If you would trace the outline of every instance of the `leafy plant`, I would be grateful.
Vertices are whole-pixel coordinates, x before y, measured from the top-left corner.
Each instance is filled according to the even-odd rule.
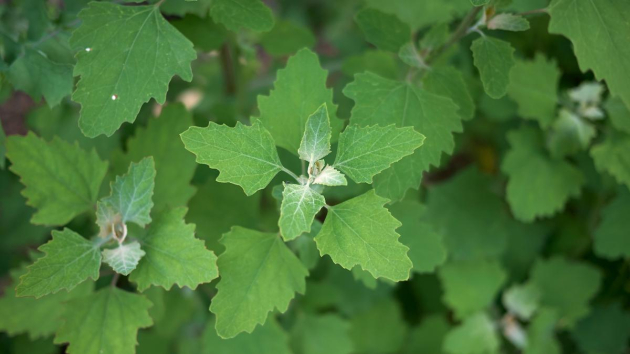
[[[302,354],[399,353],[403,354],[582,353],[622,354],[629,350],[630,172],[630,3],[625,0],[389,0],[353,0],[312,2],[244,0],[55,1],[13,0],[0,3],[0,268],[4,288],[0,301],[0,351],[8,353],[140,354],[145,353]]]

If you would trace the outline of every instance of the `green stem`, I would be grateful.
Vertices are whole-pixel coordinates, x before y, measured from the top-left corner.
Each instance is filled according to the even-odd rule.
[[[479,7],[475,7],[469,11],[450,38],[445,44],[438,48],[429,55],[425,62],[429,64],[435,60],[452,46],[469,33],[469,29],[473,24],[477,17],[480,11],[484,8],[481,6]]]

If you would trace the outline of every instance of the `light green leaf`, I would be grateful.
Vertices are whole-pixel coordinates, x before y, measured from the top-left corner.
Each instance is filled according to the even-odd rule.
[[[627,153],[630,151],[630,136],[623,134],[619,134],[613,133],[605,137],[604,141],[592,147],[590,153],[594,161],[596,169],[601,172],[606,172],[613,176],[619,184],[624,184],[630,188],[630,154]]]
[[[226,249],[218,258],[218,264],[221,274],[221,279],[217,286],[218,293],[213,299],[210,309],[217,317],[216,328],[218,335],[223,338],[231,338],[242,332],[252,333],[257,324],[264,324],[269,313],[275,309],[284,313],[296,292],[303,294],[305,290],[305,278],[309,273],[297,257],[292,253],[276,233],[264,233],[235,226],[230,232],[224,235],[222,242]]]
[[[48,294],[54,294],[63,289],[69,291],[89,278],[95,280],[99,279],[99,271],[101,263],[101,256],[99,248],[102,241],[91,242],[67,228],[62,231],[53,231],[51,241],[38,248],[47,255],[38,259],[31,265],[27,267],[28,272],[20,278],[20,283],[16,288],[16,296],[21,297],[28,296],[38,298]]]
[[[604,106],[605,106],[612,124],[615,128],[625,133],[630,134],[630,111],[621,99],[613,97],[609,97]]]
[[[510,80],[510,72],[515,63],[513,55],[514,49],[509,42],[486,36],[483,36],[473,41],[471,48],[473,55],[474,65],[478,68],[485,92],[494,99],[498,99],[502,97],[506,94]]]
[[[600,257],[612,260],[620,258],[630,258],[630,238],[628,232],[630,228],[630,193],[626,190],[622,190],[612,202],[603,209],[601,222],[595,231],[593,249],[595,253]]]
[[[358,264],[363,269],[369,272],[376,278],[383,277],[395,281],[406,280],[413,265],[407,256],[408,248],[398,241],[399,236],[395,231],[401,224],[388,211],[384,206],[389,200],[378,196],[372,190],[362,195],[328,208],[328,214],[321,230],[315,239],[321,254],[328,254],[334,262],[349,270]]]
[[[318,315],[306,314],[299,317],[291,332],[291,345],[296,354],[349,354],[354,352],[354,347],[351,339],[349,335],[349,330],[350,326],[348,322],[338,315],[334,314],[324,314]]]
[[[459,114],[462,120],[469,120],[474,117],[475,109],[475,104],[460,71],[450,66],[433,68],[426,73],[423,80],[424,86],[426,90],[437,95],[449,98],[459,107]]]
[[[258,32],[265,32],[271,30],[274,24],[274,19],[271,10],[259,0],[213,0],[211,10],[211,14],[214,21],[222,24],[231,31],[237,32],[242,28],[246,28]]]
[[[123,223],[132,222],[137,224],[142,227],[151,222],[150,212],[153,206],[152,196],[154,187],[155,172],[154,162],[152,157],[147,157],[136,163],[131,163],[127,174],[117,177],[111,184],[111,192],[110,196],[104,198],[99,201],[97,209],[97,222],[101,228],[101,236],[105,236],[112,232],[111,225],[119,221]]]
[[[421,273],[433,272],[436,267],[444,263],[447,255],[446,248],[443,243],[443,236],[437,232],[435,227],[426,220],[426,207],[416,201],[409,201],[405,200],[391,205],[389,209],[393,216],[403,224],[398,230],[400,234],[400,242],[409,248],[408,255],[413,264],[413,271]]]
[[[513,285],[503,293],[502,300],[503,304],[508,311],[523,320],[530,320],[535,311],[538,309],[540,300],[540,292],[532,283],[521,285]]]
[[[334,168],[329,165],[324,167],[324,168],[316,177],[313,182],[315,184],[319,184],[327,186],[343,186],[347,185],[347,181],[344,175]]]
[[[234,338],[228,339],[224,339],[218,336],[215,330],[214,321],[212,320],[208,323],[204,331],[202,339],[203,354],[291,354],[289,343],[289,338],[277,321],[272,316],[264,325],[259,327],[252,333],[242,333]]]
[[[197,156],[196,161],[209,166],[220,171],[217,181],[231,183],[241,186],[247,195],[252,195],[257,191],[266,187],[273,178],[282,168],[274,142],[273,136],[257,121],[251,126],[246,126],[238,122],[234,128],[210,122],[206,128],[192,127],[180,135],[187,149]]]
[[[451,263],[447,263],[439,269],[438,273],[444,292],[443,300],[450,308],[454,310],[456,317],[463,319],[487,308],[492,304],[497,294],[507,279],[507,274],[498,261],[476,260]]]
[[[21,177],[21,181],[26,187],[22,193],[27,199],[27,204],[38,209],[30,221],[35,224],[52,225],[64,225],[83,212],[93,209],[102,181],[106,173],[108,164],[101,161],[95,151],[88,152],[81,150],[77,144],[69,144],[60,139],[55,139],[48,143],[42,139],[36,137],[32,132],[25,136],[11,136],[7,138],[7,156],[12,163],[10,170]]]
[[[385,196],[393,200],[401,200],[408,188],[417,189],[421,180],[423,171],[427,170],[432,166],[439,166],[443,151],[450,155],[454,148],[453,132],[462,132],[461,120],[457,112],[457,106],[450,100],[425,91],[408,84],[386,79],[368,72],[355,75],[355,80],[344,88],[344,94],[355,101],[350,122],[352,124],[362,126],[378,125],[383,126],[394,124],[398,127],[411,126],[426,137],[423,146],[412,155],[401,160],[374,178],[375,189],[379,195]]]
[[[277,71],[277,78],[274,84],[274,88],[268,96],[258,95],[258,105],[260,112],[259,119],[271,134],[276,144],[294,154],[298,151],[308,117],[320,107],[322,103],[326,103],[332,129],[332,143],[337,140],[338,133],[341,129],[343,122],[336,118],[337,107],[332,100],[332,89],[326,88],[327,71],[321,68],[317,55],[308,49],[302,49],[289,59],[285,68]]]
[[[491,30],[521,31],[525,31],[529,29],[530,25],[528,20],[522,16],[506,13],[502,13],[494,16],[489,20],[487,24],[487,28]]]
[[[365,8],[357,13],[355,17],[356,22],[366,37],[367,41],[375,45],[378,49],[391,52],[398,53],[400,47],[406,43],[411,41],[411,30],[409,26],[400,20],[397,16],[385,13],[373,8]]]
[[[548,144],[552,156],[559,158],[574,154],[580,151],[587,149],[591,142],[597,133],[595,128],[592,124],[576,115],[567,109],[561,109],[558,118],[553,124],[552,129],[548,138]]]
[[[146,253],[141,248],[138,242],[135,241],[127,244],[122,244],[115,248],[111,249],[106,249],[102,251],[103,262],[109,264],[115,272],[127,276],[136,268],[140,260]]]
[[[151,326],[153,322],[148,313],[151,303],[145,296],[124,291],[115,287],[105,287],[92,295],[68,302],[65,307],[65,322],[58,331],[54,340],[56,344],[69,343],[67,354],[104,354],[108,353],[125,354],[134,354],[138,329]]]
[[[322,104],[315,112],[308,117],[306,124],[305,129],[298,152],[300,158],[312,165],[312,164],[328,155],[332,151],[330,150],[331,130],[330,123],[326,104]]]
[[[303,48],[311,48],[315,45],[316,41],[315,37],[308,28],[297,24],[291,21],[278,21],[270,32],[265,33],[260,39],[260,43],[267,52],[274,56],[282,56],[292,54]]]
[[[545,155],[542,145],[542,138],[537,130],[527,127],[522,128],[508,133],[508,140],[512,148],[507,152],[501,166],[502,171],[508,175],[507,194],[507,199],[516,218],[524,222],[531,222],[538,217],[551,216],[563,209],[569,198],[579,196],[585,179],[581,171],[571,164],[564,160],[554,160]]]
[[[543,129],[548,127],[556,116],[556,112],[558,103],[558,86],[561,74],[554,60],[546,60],[543,54],[537,54],[533,61],[517,60],[516,63],[510,73],[510,82],[508,88],[508,95],[517,103],[519,116],[523,118],[537,120]]]
[[[560,354],[562,351],[560,344],[556,338],[555,333],[558,322],[558,314],[555,310],[547,308],[543,308],[539,312],[533,319],[527,331],[527,335],[528,343],[524,352],[526,354]]]
[[[86,136],[93,137],[103,134],[110,136],[125,122],[133,122],[143,104],[153,98],[162,105],[165,101],[169,82],[174,75],[179,75],[184,81],[190,81],[192,77],[190,62],[196,58],[196,53],[191,42],[164,19],[160,13],[159,6],[125,6],[104,2],[92,2],[78,15],[82,22],[81,26],[74,31],[70,43],[77,52],[78,62],[74,69],[74,76],[82,76],[72,97],[81,107],[81,116],[79,122],[81,129]]]
[[[355,348],[354,353],[397,353],[401,348],[407,335],[407,326],[404,320],[402,312],[397,302],[390,298],[386,298],[379,301],[372,301],[376,303],[365,310],[358,313],[350,319],[351,326],[350,331],[350,335],[354,343]]]
[[[611,353],[619,354],[627,351],[630,334],[630,314],[626,311],[624,311],[620,303],[616,302],[606,305],[601,305],[594,307],[590,314],[579,322],[572,333],[572,337],[584,353]]]
[[[420,55],[413,42],[408,42],[400,47],[398,54],[399,58],[406,64],[412,67],[417,68],[426,68],[427,66],[424,60]]]
[[[280,217],[278,223],[282,237],[286,241],[294,239],[304,233],[309,233],[315,216],[326,203],[324,197],[309,187],[308,185],[284,184],[283,197],[281,206]]]
[[[195,224],[185,224],[184,219],[187,209],[182,207],[164,211],[154,220],[146,231],[136,236],[146,254],[140,261],[136,269],[131,273],[129,280],[138,284],[139,291],[144,291],[152,285],[160,286],[168,290],[176,283],[179,287],[187,287],[194,290],[200,283],[208,283],[219,276],[216,264],[216,257],[213,252],[206,249],[203,241],[195,238]]]
[[[465,319],[462,324],[454,328],[446,335],[443,346],[443,350],[447,353],[452,354],[493,354],[498,352],[500,343],[500,339],[495,329],[495,326],[489,317],[483,313],[479,313]]]
[[[388,168],[393,163],[400,160],[404,157],[410,155],[423,144],[425,137],[410,127],[396,128],[393,124],[385,127],[375,126],[360,127],[356,126],[349,126],[340,134],[336,157],[333,167],[342,171],[358,183],[372,183],[372,178],[377,174]]]
[[[548,9],[551,16],[549,27],[549,32],[563,35],[569,38],[573,44],[573,50],[578,60],[579,65],[582,71],[592,70],[599,81],[604,80],[614,96],[619,96],[630,108],[630,46],[624,45],[627,41],[627,33],[630,33],[630,23],[626,15],[630,12],[630,2],[623,0],[608,0],[592,1],[570,0],[553,0]]]

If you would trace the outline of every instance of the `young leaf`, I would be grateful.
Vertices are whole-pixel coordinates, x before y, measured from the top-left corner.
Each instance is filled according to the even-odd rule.
[[[27,273],[20,277],[20,283],[16,288],[16,296],[21,297],[29,296],[39,298],[45,295],[58,292],[63,289],[70,291],[88,278],[95,280],[99,279],[99,271],[101,263],[100,242],[92,242],[67,228],[62,231],[52,231],[53,239],[38,249],[47,254],[38,259],[31,265],[27,267]]]
[[[475,109],[475,104],[460,71],[450,66],[433,68],[426,73],[423,80],[424,86],[426,90],[437,95],[449,98],[459,107],[459,114],[462,120],[469,120],[474,117]]]
[[[630,148],[630,135],[614,133],[606,137],[604,141],[592,147],[590,153],[594,161],[597,171],[610,173],[619,183],[624,184],[630,188],[630,156],[628,152]]]
[[[251,126],[246,126],[238,122],[234,128],[210,122],[206,128],[192,127],[180,135],[187,149],[197,156],[196,161],[207,165],[220,171],[217,181],[231,183],[241,186],[247,195],[252,195],[257,191],[266,187],[276,174],[283,169],[272,136],[261,123],[256,122]]]
[[[48,143],[37,137],[32,132],[25,136],[19,136],[15,135],[7,138],[7,156],[12,163],[10,169],[21,177],[21,181],[26,187],[22,193],[28,200],[27,204],[37,209],[31,220],[33,224],[54,225],[64,225],[83,212],[92,210],[98,194],[100,186],[107,171],[108,163],[100,160],[95,151],[87,152],[79,148],[78,144],[70,144],[57,138]]]
[[[373,8],[366,8],[356,13],[355,20],[369,42],[375,45],[378,49],[391,52],[398,53],[400,47],[406,43],[411,41],[411,30],[409,26],[403,22],[395,15],[385,13]]]
[[[521,31],[527,31],[530,27],[529,21],[525,18],[523,16],[506,13],[502,13],[494,16],[489,20],[487,24],[487,28],[491,30]]]
[[[398,56],[403,62],[411,67],[418,68],[426,68],[427,65],[413,43],[414,42],[409,42],[401,46],[398,52]]]
[[[139,243],[134,241],[126,244],[122,244],[115,248],[111,249],[106,249],[102,251],[103,262],[109,264],[115,272],[127,276],[136,268],[140,260],[146,253],[141,248]]]
[[[485,92],[492,98],[499,99],[505,95],[510,81],[510,72],[515,63],[513,55],[514,49],[509,42],[486,36],[483,36],[473,41],[471,48],[473,55],[474,65],[478,68]]]
[[[516,218],[524,222],[531,222],[537,217],[554,215],[557,211],[561,211],[569,198],[579,196],[585,180],[581,171],[564,160],[553,160],[544,154],[540,134],[532,128],[525,127],[508,133],[508,140],[512,148],[508,151],[501,165],[502,171],[508,175],[507,194],[507,199]]]
[[[291,354],[289,343],[289,338],[277,321],[272,316],[264,325],[259,327],[252,333],[242,333],[234,338],[228,339],[224,339],[218,336],[216,332],[214,320],[209,321],[202,335],[202,354]]]
[[[280,217],[278,223],[282,237],[286,241],[294,239],[304,233],[310,232],[312,223],[315,216],[326,203],[324,197],[306,185],[288,184],[284,184],[283,197],[281,206]]]
[[[518,114],[523,118],[532,119],[538,121],[542,128],[546,128],[550,125],[555,117],[558,103],[558,85],[561,74],[554,60],[546,60],[543,54],[537,54],[533,61],[517,60],[515,65],[510,73],[510,82],[508,88],[508,95],[517,103],[518,109]]]
[[[630,218],[627,216],[630,215],[630,193],[626,190],[622,190],[617,196],[602,212],[602,220],[595,232],[593,248],[596,255],[600,257],[612,260],[620,258],[630,259],[630,237],[628,237],[628,230],[630,230]]]
[[[425,91],[408,84],[383,78],[368,72],[355,75],[355,81],[347,85],[344,89],[344,94],[355,101],[350,122],[355,125],[364,126],[375,125],[386,126],[394,123],[397,127],[411,126],[427,138],[423,146],[412,155],[405,158],[375,177],[374,182],[375,188],[378,194],[394,200],[401,199],[409,188],[417,189],[422,177],[422,173],[432,166],[439,166],[442,152],[451,153],[454,148],[453,132],[462,132],[461,120],[457,112],[457,106],[450,100]]]
[[[131,163],[128,171],[126,175],[116,177],[115,181],[111,183],[111,195],[100,200],[97,209],[97,221],[102,231],[106,230],[110,230],[111,225],[115,220],[116,216],[120,217],[122,223],[133,222],[143,227],[151,221],[150,213],[153,206],[152,198],[156,171],[155,172],[154,162],[152,157],[147,157],[136,163]]]
[[[493,323],[489,317],[484,313],[479,313],[465,319],[463,323],[449,331],[444,340],[443,347],[444,352],[450,354],[476,354],[495,353],[499,349],[500,339]]]
[[[372,178],[377,174],[388,168],[393,163],[404,157],[412,154],[424,141],[425,137],[410,127],[396,128],[393,124],[385,127],[373,126],[369,127],[348,126],[340,135],[336,158],[333,166],[345,173],[357,183],[372,183]]]
[[[308,354],[349,354],[355,351],[348,332],[350,327],[348,322],[338,315],[334,314],[326,314],[318,315],[306,314],[299,317],[292,330],[291,337],[291,345],[294,349],[295,353]]]
[[[104,2],[91,2],[79,15],[81,26],[73,32],[70,42],[73,48],[78,51],[74,75],[81,77],[72,98],[81,105],[80,128],[87,137],[95,137],[102,134],[110,136],[125,122],[133,122],[143,104],[153,98],[160,104],[164,104],[169,82],[174,75],[179,75],[184,81],[190,81],[192,77],[190,62],[196,58],[196,53],[191,42],[164,19],[160,13],[159,6],[125,6]]]
[[[265,32],[271,30],[274,24],[274,19],[271,10],[259,0],[213,0],[211,10],[211,14],[214,21],[223,25],[230,30],[237,33],[241,28],[246,28],[258,32]]]
[[[347,181],[344,175],[334,168],[329,165],[324,167],[324,168],[317,176],[314,180],[313,184],[319,184],[327,186],[343,186],[347,185]]]
[[[277,308],[281,312],[285,312],[296,291],[303,295],[305,291],[305,278],[309,273],[297,257],[292,253],[276,233],[264,233],[235,226],[230,232],[224,235],[222,242],[226,249],[218,258],[218,265],[221,272],[221,279],[217,286],[218,293],[213,299],[210,309],[216,316],[216,329],[219,336],[223,338],[231,338],[242,332],[252,333],[257,324],[264,324],[269,313]]]
[[[274,84],[274,88],[268,96],[258,96],[258,105],[260,112],[259,119],[271,134],[276,144],[292,153],[297,153],[305,128],[308,117],[320,107],[322,103],[326,103],[332,130],[331,142],[335,142],[343,124],[341,120],[335,118],[337,108],[332,100],[333,90],[326,88],[327,71],[321,68],[317,55],[308,49],[302,49],[289,59],[285,68],[277,71],[277,78]]]
[[[298,152],[300,158],[312,164],[328,155],[330,152],[331,128],[326,104],[322,104],[315,112],[308,117],[305,129]]]
[[[195,224],[185,224],[184,219],[187,209],[182,207],[164,211],[154,220],[146,231],[136,235],[139,242],[146,253],[128,279],[137,284],[140,291],[144,291],[152,285],[161,286],[168,290],[176,283],[180,288],[185,286],[194,290],[199,284],[208,283],[218,276],[216,257],[213,252],[206,249],[203,241],[195,238]]]
[[[628,42],[626,34],[630,32],[630,23],[626,17],[630,10],[630,2],[623,0],[587,1],[573,0],[553,0],[548,9],[551,16],[549,27],[549,32],[563,35],[569,38],[573,44],[573,49],[578,60],[580,68],[585,72],[591,69],[598,80],[605,80],[612,94],[619,97],[630,107],[630,46],[620,44]],[[566,14],[575,14],[570,17]]]
[[[329,208],[328,213],[322,228],[315,240],[322,255],[328,254],[334,262],[349,270],[357,265],[369,272],[376,278],[383,277],[395,281],[406,280],[413,265],[407,256],[408,248],[399,242],[399,236],[395,231],[401,224],[388,211],[384,206],[389,200],[378,196],[372,190],[364,194]]]
[[[115,287],[105,287],[92,295],[68,302],[65,307],[65,322],[58,331],[54,340],[55,344],[70,343],[66,351],[70,354],[102,354],[106,353],[129,354],[134,354],[138,329],[151,326],[153,322],[147,310],[153,305],[145,296],[124,291]]]

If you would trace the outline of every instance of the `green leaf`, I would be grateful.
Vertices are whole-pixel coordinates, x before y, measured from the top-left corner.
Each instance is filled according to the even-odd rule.
[[[376,302],[369,308],[358,313],[350,319],[351,324],[350,335],[354,343],[355,348],[354,353],[397,353],[401,348],[407,335],[407,326],[403,318],[402,312],[397,302],[392,299],[386,298]]]
[[[271,10],[259,0],[213,0],[211,10],[211,14],[214,21],[223,25],[231,31],[237,32],[242,28],[246,28],[258,32],[265,32],[271,30],[274,25],[274,19]]]
[[[164,19],[160,13],[159,6],[125,6],[109,3],[92,2],[78,15],[82,22],[81,26],[74,31],[70,43],[77,52],[78,62],[74,69],[74,76],[82,76],[72,97],[81,107],[81,116],[79,122],[81,129],[86,136],[93,137],[103,134],[110,136],[125,122],[133,122],[143,104],[153,98],[162,105],[165,101],[169,82],[174,75],[179,75],[184,81],[191,81],[192,75],[190,63],[197,57],[191,42]]]
[[[401,200],[408,188],[417,189],[422,177],[422,172],[428,170],[432,166],[439,166],[441,158],[443,152],[452,153],[454,146],[453,133],[462,131],[461,121],[457,111],[457,106],[450,100],[425,91],[409,84],[386,79],[369,72],[355,75],[355,80],[344,88],[343,93],[355,101],[350,122],[355,125],[364,126],[376,125],[385,126],[395,123],[397,127],[411,126],[427,138],[422,147],[412,155],[403,159],[377,176],[374,180],[375,189],[379,195],[385,196],[393,200]]]
[[[412,42],[408,42],[401,46],[398,52],[398,56],[403,62],[411,67],[418,68],[426,68],[427,65],[415,46]]]
[[[324,168],[317,176],[312,183],[328,186],[347,186],[347,181],[344,175],[334,168],[329,165],[324,167]]]
[[[630,156],[628,152],[630,148],[630,136],[623,134],[619,134],[613,133],[605,137],[604,141],[592,147],[590,153],[594,161],[596,169],[601,172],[606,172],[610,174],[616,179],[618,183],[626,185],[630,188]]]
[[[609,97],[609,98],[604,105],[607,111],[612,124],[615,128],[625,133],[630,134],[630,110],[626,107],[624,103],[621,99],[613,97]]]
[[[503,293],[502,301],[505,307],[510,313],[514,314],[519,318],[523,320],[530,320],[535,311],[538,309],[540,300],[540,293],[536,286],[530,283],[522,285],[513,285]]]
[[[628,230],[630,230],[630,218],[627,217],[630,215],[630,193],[626,190],[622,190],[612,202],[603,209],[601,222],[594,233],[593,250],[600,257],[612,260],[620,258],[630,258],[630,237],[628,237]]]
[[[227,34],[227,30],[222,26],[212,21],[211,17],[201,18],[194,15],[187,15],[178,19],[173,19],[169,22],[193,43],[196,50],[207,52],[220,49],[226,40]],[[180,2],[180,0],[172,0],[176,2]]]
[[[558,86],[561,74],[554,60],[546,60],[543,54],[537,54],[533,61],[518,60],[511,71],[510,76],[508,90],[508,96],[517,103],[519,116],[523,118],[530,119],[538,121],[542,128],[546,128],[550,125],[556,116],[556,112],[558,103]]]
[[[475,113],[475,105],[471,95],[460,71],[451,66],[433,68],[425,74],[423,81],[424,86],[427,91],[443,97],[450,98],[459,108],[459,114],[462,120],[469,120],[473,118]]]
[[[274,56],[282,56],[292,54],[303,48],[311,48],[316,44],[316,39],[309,29],[290,21],[278,21],[270,32],[265,33],[260,39],[260,43],[267,52]]]
[[[534,318],[528,328],[527,333],[528,344],[525,350],[525,354],[560,354],[562,351],[560,344],[555,336],[555,332],[558,321],[558,312],[548,308],[542,308]]]
[[[473,41],[471,48],[473,54],[474,64],[479,71],[481,80],[485,91],[491,98],[498,99],[502,97],[506,94],[510,80],[510,72],[515,64],[513,55],[514,49],[509,42],[486,36],[483,36]]]
[[[587,149],[593,139],[597,133],[595,128],[592,124],[566,109],[561,109],[558,118],[553,124],[548,140],[549,149],[552,156],[561,158],[565,156],[574,154],[580,151]]]
[[[72,75],[73,65],[70,63],[55,61],[55,58],[47,56],[44,52],[26,47],[24,54],[15,60],[11,65],[8,72],[8,78],[12,85],[17,89],[25,92],[31,96],[35,102],[40,102],[42,95],[46,100],[47,104],[52,107],[60,103],[62,99],[72,93],[73,83],[73,79]]]
[[[102,354],[106,353],[129,354],[134,354],[138,329],[151,326],[153,322],[147,311],[153,305],[145,296],[124,291],[114,287],[105,287],[92,295],[68,302],[65,308],[65,322],[56,334],[55,344],[70,343],[66,351],[70,354]]]
[[[400,234],[400,242],[409,248],[408,255],[413,264],[413,271],[421,273],[433,272],[437,266],[443,264],[446,260],[447,253],[443,241],[443,237],[440,233],[436,232],[436,228],[426,220],[426,207],[416,201],[407,201],[406,200],[391,205],[389,209],[393,216],[403,224],[398,230]]]
[[[351,78],[360,73],[368,71],[383,77],[396,80],[399,76],[399,65],[395,57],[390,53],[373,49],[368,49],[360,54],[347,57],[344,61],[341,69],[344,74]]]
[[[193,1],[187,0],[184,1],[180,0],[167,0],[160,4],[160,11],[164,14],[173,15],[183,17],[187,14],[195,14],[201,17],[206,17],[213,1],[209,0],[197,0]]]
[[[373,177],[404,157],[410,155],[423,144],[425,137],[410,127],[396,128],[393,124],[385,127],[375,126],[360,127],[356,126],[349,126],[340,134],[336,157],[333,167],[342,171],[358,183],[372,183]]]
[[[218,272],[216,264],[216,257],[212,251],[208,251],[202,241],[195,238],[195,224],[185,224],[184,219],[187,209],[182,207],[164,211],[154,220],[146,231],[136,236],[146,254],[140,261],[136,269],[131,273],[129,280],[138,284],[139,291],[144,291],[152,285],[160,286],[168,290],[176,283],[180,288],[185,286],[194,290],[200,283],[208,283],[218,276]]]
[[[507,279],[507,274],[498,261],[478,260],[452,263],[448,263],[441,267],[438,273],[444,292],[443,300],[448,306],[454,310],[456,317],[463,319],[489,307],[493,302],[497,294]]]
[[[153,206],[152,195],[153,195],[155,175],[154,161],[152,157],[147,157],[136,163],[131,163],[127,174],[117,177],[111,184],[111,192],[110,196],[104,198],[99,201],[97,209],[97,222],[101,228],[101,236],[105,236],[111,232],[111,227],[112,223],[116,223],[118,218],[124,223],[131,222],[143,227],[151,221],[150,213]]]
[[[308,162],[312,165],[317,161],[322,159],[330,153],[331,128],[326,104],[322,104],[315,112],[308,117],[306,124],[305,129],[298,152],[300,159]]]
[[[117,247],[112,249],[106,249],[102,251],[103,262],[109,264],[115,272],[127,276],[136,268],[140,260],[146,253],[141,248],[138,242],[135,241],[127,244],[121,244]]]
[[[349,354],[353,352],[354,347],[349,334],[350,324],[337,314],[324,314],[318,315],[306,314],[299,317],[291,332],[291,345],[296,354]]]
[[[530,277],[530,282],[539,289],[541,295],[540,306],[552,308],[558,311],[558,315],[569,327],[589,312],[589,301],[595,296],[601,285],[602,277],[597,269],[586,263],[568,260],[560,256],[556,256],[547,260],[539,260],[532,269]]]
[[[627,350],[627,344],[630,337],[630,314],[626,311],[624,311],[620,303],[616,302],[608,305],[601,305],[594,307],[590,314],[578,323],[572,333],[573,338],[583,352],[588,353],[622,353]]]
[[[304,233],[309,233],[311,230],[311,225],[315,216],[326,203],[324,197],[309,187],[308,185],[284,184],[283,196],[280,217],[278,223],[282,237],[286,241],[294,239]]]
[[[218,336],[215,330],[214,322],[212,319],[207,325],[202,338],[203,354],[291,354],[289,343],[289,338],[282,328],[274,318],[270,318],[264,325],[258,328],[252,333],[242,333],[234,338],[228,339],[224,339]]]
[[[277,71],[277,78],[274,84],[274,88],[268,96],[258,95],[258,107],[260,111],[259,119],[271,134],[276,144],[292,153],[297,153],[304,132],[307,119],[314,112],[324,103],[326,103],[332,129],[332,142],[335,142],[343,122],[335,118],[337,108],[332,99],[332,89],[326,88],[327,71],[321,68],[317,55],[308,49],[302,49],[289,59],[285,68]]]
[[[491,30],[521,31],[527,31],[530,27],[529,21],[525,18],[523,16],[506,13],[502,13],[494,16],[487,22],[487,28]]]
[[[524,222],[532,222],[536,217],[551,216],[563,209],[569,198],[579,196],[585,179],[581,171],[571,164],[564,160],[554,160],[545,155],[542,145],[542,138],[537,130],[527,127],[522,128],[508,133],[508,140],[512,148],[507,152],[501,166],[502,171],[508,175],[507,194],[507,199],[516,218]]]
[[[35,224],[52,225],[64,225],[83,212],[93,209],[101,184],[106,173],[108,164],[101,161],[95,151],[88,152],[81,150],[77,144],[70,144],[59,139],[55,139],[48,143],[42,139],[36,137],[32,132],[25,136],[11,136],[7,138],[7,156],[12,163],[10,170],[21,177],[21,181],[26,187],[22,193],[27,199],[27,204],[38,209],[30,221]]]
[[[466,12],[470,10],[470,2],[463,0],[454,1],[434,0],[413,1],[405,0],[391,0],[387,1],[379,0],[366,0],[368,6],[378,9],[386,13],[390,13],[396,15],[404,22],[410,25],[414,31],[432,24],[442,22],[449,22],[460,15],[463,16]]]
[[[432,51],[446,43],[449,37],[449,27],[448,23],[442,22],[444,23],[438,23],[434,25],[425,33],[421,39],[419,44],[421,49],[426,50]]]
[[[309,273],[297,257],[292,253],[277,234],[260,232],[239,227],[234,227],[230,232],[224,235],[222,242],[226,249],[218,258],[218,266],[221,272],[221,279],[217,286],[218,293],[213,299],[210,309],[217,317],[216,328],[218,335],[223,338],[231,338],[242,332],[251,333],[257,325],[265,323],[269,312],[277,308],[281,312],[285,312],[288,308],[289,303],[296,293],[304,294],[305,290],[305,278]]]
[[[447,353],[452,354],[488,354],[497,353],[500,345],[500,339],[495,329],[495,325],[487,315],[483,313],[479,313],[465,319],[462,324],[454,328],[446,335],[443,346],[443,350]]]
[[[47,255],[38,259],[31,265],[27,267],[27,273],[20,277],[20,283],[16,288],[16,296],[21,297],[28,296],[38,298],[48,294],[54,294],[63,289],[70,291],[79,284],[90,278],[94,280],[98,280],[101,261],[101,256],[99,248],[101,242],[91,242],[69,229],[61,231],[52,231],[52,240],[38,248]]]
[[[276,174],[283,169],[272,136],[261,123],[256,122],[251,126],[246,126],[238,122],[234,128],[210,122],[206,128],[192,127],[180,135],[186,148],[197,156],[196,161],[209,166],[220,171],[217,181],[231,183],[241,186],[247,195],[252,195],[257,191],[266,187]]]
[[[630,108],[630,47],[622,44],[627,42],[626,34],[630,32],[630,23],[626,17],[630,9],[630,2],[622,0],[583,1],[577,0],[553,0],[548,8],[551,18],[549,26],[549,32],[563,35],[569,38],[573,44],[573,50],[578,60],[579,65],[582,71],[592,70],[598,80],[605,80],[608,87],[613,95],[620,97]]]
[[[398,241],[399,236],[395,231],[401,224],[388,211],[384,206],[389,200],[378,196],[372,190],[362,195],[328,208],[328,214],[321,230],[315,239],[321,254],[328,254],[334,262],[349,270],[358,264],[364,270],[369,272],[376,278],[383,277],[395,281],[406,280],[413,265],[407,256],[408,248]]]
[[[491,1],[489,0],[470,0],[471,4],[476,7],[486,5]]]
[[[428,353],[443,354],[442,345],[445,335],[449,330],[450,326],[443,314],[431,314],[427,316],[423,316],[421,323],[410,331],[407,343],[402,353],[407,354]]]
[[[397,16],[385,13],[376,9],[370,8],[365,8],[357,13],[355,17],[356,22],[366,37],[367,41],[375,45],[378,49],[391,52],[398,53],[400,47],[406,43],[411,41],[411,30],[409,26],[401,21]]]

